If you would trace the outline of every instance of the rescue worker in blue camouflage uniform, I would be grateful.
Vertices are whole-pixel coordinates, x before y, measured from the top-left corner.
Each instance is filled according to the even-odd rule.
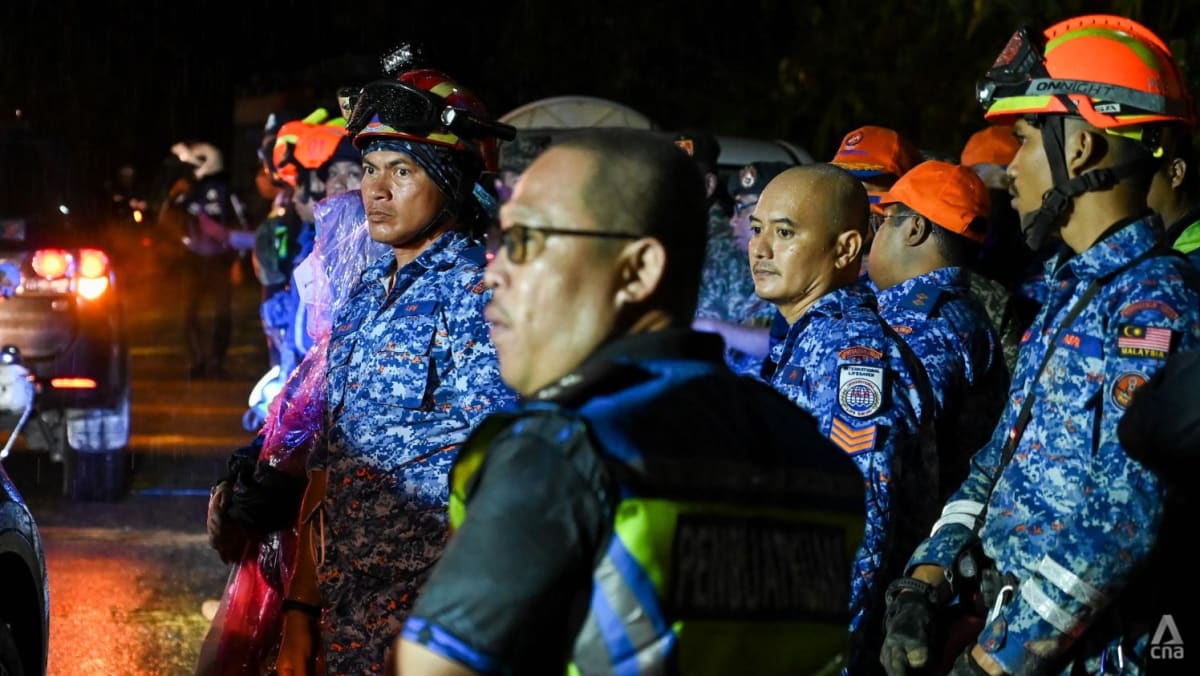
[[[419,67],[370,83],[350,96],[347,126],[363,156],[362,196],[372,240],[390,245],[393,250],[368,267],[335,318],[328,347],[325,443],[310,459],[310,483],[300,513],[305,527],[296,568],[288,586],[283,643],[277,665],[280,675],[312,673],[318,617],[322,620],[319,633],[329,673],[367,673],[381,670],[389,641],[398,633],[419,589],[447,539],[448,472],[460,445],[483,415],[511,403],[515,397],[502,381],[483,311],[490,294],[483,281],[485,258],[472,233],[489,222],[494,204],[478,184],[484,169],[494,170],[496,137],[511,138],[512,128],[492,122],[479,99],[440,71]]]
[[[720,342],[714,335],[690,331],[704,250],[704,207],[700,180],[686,158],[652,132],[597,128],[548,148],[526,171],[502,213],[502,230],[488,241],[496,250],[485,277],[495,293],[487,309],[504,379],[526,399],[521,409],[489,417],[465,445],[451,473],[453,536],[404,628],[396,673],[435,676],[453,674],[809,674],[836,663],[846,652],[850,561],[862,532],[863,490],[856,466],[818,432],[812,418],[762,382],[733,374],[723,363]]]
[[[718,175],[719,143],[711,133],[697,130],[688,130],[675,135],[674,143],[694,160],[704,179],[708,212],[707,243],[696,314],[696,319],[711,319],[732,320],[736,308],[754,300],[753,289],[744,265],[744,255],[739,252],[730,225],[729,196]]]
[[[766,185],[781,172],[793,165],[781,162],[754,162],[743,167],[729,180],[728,191],[733,200],[733,212],[728,223],[738,255],[728,280],[732,284],[722,295],[718,304],[711,298],[708,308],[699,308],[693,326],[696,330],[719,333],[726,343],[726,362],[735,372],[752,375],[760,372],[763,359],[769,351],[769,328],[778,313],[773,304],[758,297],[754,290],[753,279],[746,264],[750,235],[750,215]]]
[[[1128,456],[1117,436],[1117,427],[1135,391],[1161,368],[1170,353],[1200,346],[1200,296],[1191,264],[1159,244],[1159,218],[1147,209],[1146,194],[1160,154],[1158,131],[1162,124],[1191,124],[1194,115],[1181,76],[1166,45],[1144,26],[1122,17],[1094,15],[1068,19],[1038,33],[1024,27],[1015,34],[977,89],[988,119],[1014,123],[1022,147],[1008,167],[1014,204],[1031,247],[1036,250],[1055,232],[1072,254],[1048,262],[1048,299],[1027,333],[1004,412],[991,440],[973,457],[968,478],[946,504],[931,536],[912,555],[906,574],[889,585],[887,636],[880,660],[893,676],[951,661],[954,674],[1017,674],[1141,672],[1148,635],[1158,618],[1147,621],[1126,612],[1141,596],[1122,593],[1158,544],[1165,489],[1160,477]],[[933,617],[974,572],[989,612],[965,647],[931,645],[934,629],[955,633],[961,626],[935,627]],[[1178,580],[1158,580],[1157,584],[1189,584]]]
[[[776,305],[789,324],[786,337],[773,347],[762,374],[769,383],[817,419],[819,429],[854,459],[866,482],[867,526],[851,582],[852,646],[850,673],[857,674],[879,668],[875,663],[882,635],[883,594],[888,581],[902,569],[906,558],[936,517],[937,457],[933,442],[932,422],[936,404],[928,379],[916,355],[877,313],[875,296],[858,280],[862,245],[868,225],[868,202],[863,185],[847,172],[831,165],[807,165],[786,170],[767,185],[752,215],[749,259],[758,295]]]
[[[939,499],[945,500],[965,478],[970,456],[987,441],[1000,415],[1009,381],[998,337],[982,305],[973,297],[966,266],[977,257],[980,245],[987,236],[990,206],[987,188],[975,173],[965,167],[938,161],[926,161],[907,172],[879,200],[886,217],[875,232],[869,266],[871,279],[876,288],[880,314],[918,355],[929,376],[936,399],[935,422],[939,460]]]

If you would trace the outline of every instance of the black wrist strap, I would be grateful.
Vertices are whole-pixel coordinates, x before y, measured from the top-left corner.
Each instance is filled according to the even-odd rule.
[[[886,605],[890,606],[898,595],[905,592],[913,592],[921,594],[932,606],[940,606],[947,599],[943,599],[943,592],[937,587],[912,577],[899,577],[889,584],[885,594]]]
[[[281,605],[281,612],[286,612],[292,610],[298,611],[315,619],[320,619],[322,610],[320,606],[309,604],[295,599],[285,598]]]

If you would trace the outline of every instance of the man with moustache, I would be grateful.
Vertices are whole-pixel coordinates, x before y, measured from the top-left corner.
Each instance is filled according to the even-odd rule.
[[[331,674],[380,672],[391,639],[399,632],[419,589],[447,539],[448,471],[469,431],[489,412],[512,403],[514,396],[502,382],[483,313],[489,292],[483,281],[484,252],[471,233],[489,217],[475,190],[483,168],[494,167],[494,137],[506,131],[492,122],[479,99],[441,71],[416,66],[391,79],[373,81],[357,92],[346,124],[364,164],[361,194],[371,239],[392,249],[367,267],[336,314],[328,341],[322,441],[309,456],[309,485],[300,511],[301,527],[295,571],[288,582],[282,645],[276,667],[280,676],[312,674],[320,644]]]
[[[855,461],[866,484],[867,528],[855,562],[850,602],[853,640],[850,674],[868,673],[875,668],[881,639],[884,589],[936,516],[937,456],[932,441],[933,392],[917,356],[877,313],[874,294],[858,279],[868,223],[868,202],[863,185],[845,170],[829,165],[809,165],[786,170],[766,186],[752,215],[749,257],[757,294],[774,303],[788,323],[787,336],[773,347],[763,373],[770,384],[817,419],[819,429]]]
[[[517,413],[492,415],[473,435],[453,468],[451,517],[457,528],[403,631],[396,673],[435,675],[486,673],[811,673],[835,664],[845,655],[849,563],[862,531],[862,481],[852,463],[817,432],[812,418],[760,382],[733,374],[724,364],[719,338],[690,330],[705,249],[705,211],[703,185],[689,157],[650,132],[609,129],[572,137],[546,151],[524,172],[489,244],[496,249],[485,277],[494,294],[487,310],[504,380],[525,398]]]

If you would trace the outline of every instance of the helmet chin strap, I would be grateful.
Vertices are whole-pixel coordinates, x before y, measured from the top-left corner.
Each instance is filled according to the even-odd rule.
[[[397,246],[403,246],[412,242],[418,241],[427,235],[447,219],[451,218],[455,215],[456,211],[447,204],[440,209],[437,214],[432,217],[429,222],[416,233]]]
[[[1052,172],[1053,187],[1044,193],[1041,208],[1022,217],[1021,226],[1027,245],[1035,251],[1040,250],[1055,227],[1072,206],[1074,197],[1087,192],[1108,190],[1124,179],[1153,169],[1155,161],[1150,153],[1139,159],[1113,167],[1087,171],[1072,179],[1068,177],[1065,158],[1065,115],[1048,115],[1043,118],[1042,135],[1044,150]]]

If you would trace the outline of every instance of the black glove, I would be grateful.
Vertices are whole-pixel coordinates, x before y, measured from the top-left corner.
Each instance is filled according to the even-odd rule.
[[[885,634],[879,660],[889,676],[905,676],[912,670],[924,667],[929,662],[935,607],[932,590],[929,585],[912,578],[901,578],[890,584],[887,593],[887,609],[884,622]]]
[[[232,495],[232,488],[227,482],[223,481],[213,487],[208,507],[207,528],[209,543],[218,553],[223,563],[231,564],[239,560],[248,540],[246,530],[228,515],[229,502]]]
[[[947,675],[948,676],[990,676],[975,660],[972,655],[973,644],[955,661]]]

